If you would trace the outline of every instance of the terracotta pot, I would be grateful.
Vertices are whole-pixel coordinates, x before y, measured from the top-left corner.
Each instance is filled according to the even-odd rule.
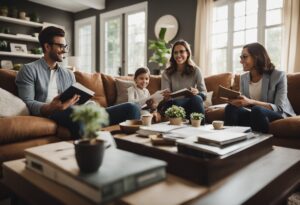
[[[194,127],[199,127],[201,124],[201,119],[199,120],[191,119],[191,125]]]
[[[182,123],[182,118],[178,117],[180,118],[170,118],[169,121],[170,119],[170,124],[173,125],[181,125]]]
[[[75,148],[75,156],[76,160],[81,172],[87,173],[91,173],[97,171],[101,165],[102,163],[103,158],[105,149],[105,142],[102,140],[95,140],[92,144],[91,142],[93,141],[88,140],[84,140],[80,139],[82,140],[77,140],[74,142]]]

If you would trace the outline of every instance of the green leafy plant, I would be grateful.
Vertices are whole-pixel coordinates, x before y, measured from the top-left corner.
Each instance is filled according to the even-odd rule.
[[[195,120],[199,120],[204,118],[204,114],[200,113],[198,113],[194,112],[190,114],[190,119]]]
[[[158,65],[160,69],[164,69],[165,68],[170,56],[171,51],[170,47],[169,49],[167,43],[165,40],[166,28],[161,28],[159,34],[159,38],[156,40],[149,40],[149,45],[148,49],[152,51],[153,51],[153,53],[149,60],[149,63],[153,62],[158,64]]]
[[[173,106],[169,108],[165,111],[165,115],[169,117],[170,118],[185,118],[186,114],[186,113],[183,107],[178,106],[174,105]]]
[[[74,106],[74,109],[71,115],[71,119],[75,122],[82,122],[84,125],[84,134],[83,138],[85,139],[89,139],[91,140],[96,138],[97,136],[96,131],[97,131],[109,123],[109,118],[108,114],[104,108],[98,105],[90,104],[85,104],[87,105],[82,105]]]

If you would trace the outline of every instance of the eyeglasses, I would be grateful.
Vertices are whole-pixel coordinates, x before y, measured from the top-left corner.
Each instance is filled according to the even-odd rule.
[[[245,60],[250,56],[248,55],[241,55],[240,58],[241,60]]]
[[[178,51],[174,51],[174,53],[172,54],[176,55],[185,53],[187,50],[180,50]]]
[[[69,46],[66,44],[54,43],[50,43],[50,45],[54,45],[59,46],[60,49],[66,51],[70,50],[69,49]]]

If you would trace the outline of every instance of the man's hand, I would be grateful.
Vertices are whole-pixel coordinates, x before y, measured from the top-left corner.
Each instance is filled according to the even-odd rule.
[[[43,106],[42,105],[41,111],[42,115],[47,116],[48,116],[52,114],[56,111],[60,111],[64,110],[73,105],[77,103],[80,98],[80,95],[75,95],[71,98],[63,103],[60,100],[60,95],[59,95],[54,98],[53,99],[50,103]]]
[[[246,97],[243,95],[240,96],[236,99],[232,99],[227,102],[237,107],[245,107],[249,105],[250,105],[254,104],[252,103],[252,99],[250,99]]]

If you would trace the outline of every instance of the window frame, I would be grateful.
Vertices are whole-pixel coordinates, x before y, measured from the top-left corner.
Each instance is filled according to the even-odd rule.
[[[91,35],[91,54],[92,60],[91,58],[91,63],[92,69],[91,67],[91,72],[95,72],[96,70],[96,16],[91,16],[93,17],[83,18],[85,19],[76,20],[74,23],[74,30],[75,48],[75,56],[79,56],[79,31],[80,27],[90,24],[92,28]]]

